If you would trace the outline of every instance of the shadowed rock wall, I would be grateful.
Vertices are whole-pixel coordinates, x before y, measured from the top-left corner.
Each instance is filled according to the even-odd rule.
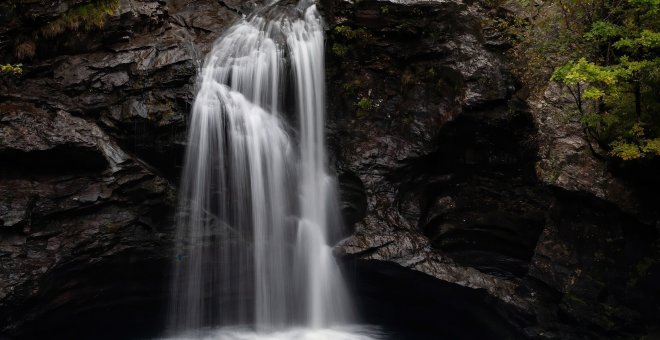
[[[658,205],[651,192],[659,187],[656,179],[639,171],[625,171],[594,156],[582,134],[579,122],[569,117],[570,103],[553,83],[545,93],[529,95],[510,73],[507,50],[511,45],[492,23],[491,17],[507,18],[515,14],[505,8],[458,1],[410,1],[405,3],[382,1],[325,1],[329,14],[328,63],[331,105],[331,134],[339,177],[351,179],[343,187],[346,208],[355,232],[339,246],[339,253],[368,267],[375,261],[395,263],[443,281],[485,292],[505,306],[494,307],[519,334],[493,336],[554,339],[611,338],[635,338],[655,330],[660,300],[657,292],[659,268]],[[657,164],[644,164],[646,171],[657,169]]]
[[[240,15],[254,7],[254,2],[174,1],[120,1],[118,10],[100,30],[68,30],[50,39],[36,34],[45,22],[61,16],[81,1],[66,1],[5,3],[1,39],[5,43],[0,58],[12,63],[16,38],[37,36],[35,57],[23,61],[23,76],[0,78],[0,332],[24,338],[89,338],[137,336],[163,327],[172,254],[173,217],[176,200],[175,186],[183,156],[187,116],[194,93],[196,71],[213,42]]]

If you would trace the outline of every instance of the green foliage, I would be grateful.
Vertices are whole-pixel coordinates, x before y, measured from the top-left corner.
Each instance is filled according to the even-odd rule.
[[[371,34],[363,28],[354,29],[348,26],[342,25],[335,27],[334,32],[346,39],[351,40],[367,40],[372,38]]]
[[[513,43],[509,53],[516,62],[513,69],[516,76],[532,90],[538,90],[544,87],[554,68],[568,61],[579,57],[578,51],[582,49],[583,40],[578,38],[573,28],[568,28],[562,22],[562,8],[560,0],[549,0],[541,3],[525,0],[511,0],[529,14],[527,18],[520,16],[501,16],[485,20],[482,24],[486,29],[495,31]]]
[[[642,157],[643,155],[642,151],[638,145],[626,142],[622,140],[618,140],[612,143],[612,149],[610,152],[612,155],[620,158],[624,160],[629,160],[638,159]]]
[[[332,35],[334,39],[331,49],[333,54],[341,58],[347,56],[349,52],[357,47],[363,48],[370,43],[373,37],[365,28],[357,28],[357,29],[344,25],[338,25],[332,31]]]
[[[365,116],[375,108],[374,103],[370,98],[366,97],[361,97],[357,102],[356,104],[357,108],[357,113],[358,117],[363,117]]]
[[[14,3],[13,7],[9,7],[11,12],[7,15],[13,26],[20,26],[25,28],[21,33],[17,34],[14,44],[15,57],[19,60],[31,58],[36,54],[38,44],[44,44],[43,40],[63,34],[65,32],[88,32],[93,30],[102,28],[105,24],[108,17],[114,14],[119,8],[120,4],[119,0],[86,0],[70,8],[65,12],[52,20],[42,24],[38,22],[32,12],[25,12],[21,7],[19,2]]]
[[[41,30],[41,34],[46,37],[52,37],[60,34],[68,30],[80,30],[89,31],[103,27],[108,16],[113,15],[119,7],[119,0],[99,0],[97,1],[77,6],[71,9],[56,19],[46,24]]]
[[[350,93],[356,93],[362,86],[362,82],[358,79],[354,79],[349,82],[343,84],[342,87],[344,90]]]
[[[10,64],[3,64],[5,65],[0,65],[0,76],[3,75],[19,76],[23,73],[22,66],[21,64],[14,65]]]
[[[660,48],[660,33],[647,30],[642,30],[636,37],[624,38],[614,43],[613,47],[623,50],[624,49],[630,52],[637,52],[645,50],[646,51]]]
[[[604,21],[597,21],[592,24],[591,30],[589,32],[585,33],[584,38],[589,41],[595,43],[605,43],[615,38],[620,37],[623,33],[624,29],[620,26],[610,22]]]
[[[571,61],[557,68],[552,76],[551,80],[562,82],[567,85],[577,85],[583,83],[588,83],[596,85],[608,86],[613,85],[616,81],[616,73],[611,68],[600,66],[588,61],[584,58],[580,58],[577,62]],[[592,89],[597,90],[598,86]],[[595,96],[597,98],[603,94]],[[602,92],[599,90],[595,92]]]
[[[610,156],[623,160],[630,160],[660,156],[660,0],[550,0],[543,4],[531,21],[522,25],[512,25],[517,42],[514,51],[518,53],[519,60],[528,61],[530,66],[522,72],[523,76],[541,76],[547,68],[554,68],[551,79],[562,84],[572,97],[588,138],[607,150]],[[520,56],[527,51],[527,56]]]
[[[332,47],[332,51],[336,56],[340,57],[344,57],[348,52],[349,48],[345,45],[338,43],[334,43]]]

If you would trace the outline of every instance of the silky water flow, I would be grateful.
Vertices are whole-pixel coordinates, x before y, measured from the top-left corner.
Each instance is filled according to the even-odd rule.
[[[370,331],[362,327],[348,326],[352,319],[348,294],[327,240],[340,226],[335,180],[328,172],[324,132],[325,108],[324,36],[322,19],[313,1],[303,0],[296,4],[271,3],[229,29],[215,44],[200,72],[197,95],[193,107],[179,200],[177,246],[170,324],[172,338],[222,339],[371,339]],[[288,115],[289,108],[294,109],[296,115]]]

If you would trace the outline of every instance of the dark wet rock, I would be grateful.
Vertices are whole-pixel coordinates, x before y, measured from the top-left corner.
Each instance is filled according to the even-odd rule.
[[[4,157],[0,172],[0,272],[3,278],[0,283],[0,315],[4,332],[27,336],[26,331],[45,334],[55,325],[47,322],[53,313],[64,320],[84,311],[91,298],[99,303],[110,298],[109,288],[93,284],[100,278],[94,268],[112,265],[124,269],[124,276],[108,280],[106,286],[127,284],[123,302],[113,301],[117,304],[127,303],[129,297],[140,294],[129,285],[139,285],[142,278],[129,276],[138,266],[162,261],[170,248],[168,233],[175,194],[167,181],[155,175],[149,168],[123,151],[110,137],[94,124],[63,111],[51,112],[27,105],[1,105],[2,115],[0,122],[0,153]],[[125,255],[140,252],[138,259]]]
[[[339,189],[341,198],[340,199],[342,205],[341,208],[344,219],[344,224],[349,227],[362,220],[366,217],[367,199],[364,189],[364,185],[358,176],[349,172],[343,172],[338,178]],[[345,236],[350,235],[353,231],[349,231]]]
[[[561,112],[568,104],[552,85],[544,96],[527,98],[509,72],[505,51],[510,45],[486,24],[489,15],[512,15],[505,8],[487,9],[475,4],[450,1],[361,1],[354,4],[343,1],[324,1],[323,6],[330,14],[328,36],[331,146],[336,151],[338,171],[359,177],[367,203],[365,218],[356,222],[354,235],[341,243],[337,252],[352,261],[387,261],[434,277],[440,281],[484,291],[502,303],[496,310],[525,338],[572,339],[618,337],[627,338],[653,331],[660,303],[656,294],[649,294],[647,283],[660,284],[654,271],[659,257],[656,226],[659,216],[651,195],[592,153],[577,122],[561,119]],[[643,268],[642,273],[633,273],[632,267]],[[636,300],[640,296],[648,296],[648,301]],[[637,287],[638,278],[646,283]]]
[[[53,113],[49,113],[30,105],[11,105],[0,104],[0,110],[3,114],[0,120],[0,137],[2,141],[0,148],[0,155],[4,161],[0,167],[6,170],[13,169],[21,169],[28,172],[46,172],[69,168],[75,172],[86,169],[102,169],[109,165],[108,161],[103,154],[108,151],[110,161],[114,164],[123,160],[111,156],[113,147],[97,126],[90,125],[81,119],[73,117],[66,112],[60,111]],[[76,159],[85,159],[84,164],[76,164]]]
[[[364,257],[397,261],[408,266],[457,268],[450,256],[436,257],[433,248],[461,248],[462,233],[495,234],[503,240],[516,238],[516,232],[507,235],[508,220],[524,220],[526,216],[494,216],[487,220],[466,222],[473,197],[485,198],[485,193],[499,190],[487,187],[500,179],[490,179],[489,169],[499,167],[500,176],[529,177],[529,169],[517,169],[515,162],[530,155],[517,155],[515,139],[525,139],[530,122],[521,123],[521,137],[507,132],[507,123],[517,124],[516,117],[508,117],[504,104],[509,96],[509,76],[501,57],[490,52],[481,39],[478,9],[458,2],[425,3],[414,6],[365,0],[353,6],[340,1],[334,3],[329,45],[331,92],[333,99],[333,140],[338,151],[338,168],[357,175],[364,184],[367,201],[367,217],[357,225],[356,237],[346,241],[343,249],[350,253],[365,251]],[[510,292],[508,284],[498,287],[492,283],[501,279],[476,270],[467,274],[441,269],[434,274],[441,277],[453,276],[466,285]],[[530,258],[540,226],[537,221],[521,250],[514,255]],[[479,192],[461,194],[464,181],[479,181],[479,175],[485,182]],[[493,197],[504,205],[512,197]],[[474,251],[488,252],[485,240],[482,249],[475,247]],[[456,259],[472,257],[455,252]],[[444,221],[442,217],[453,212],[455,216]],[[462,223],[453,232],[449,231],[456,222]],[[499,154],[490,154],[499,147],[503,149]],[[480,109],[487,106],[494,110]]]
[[[187,116],[193,95],[195,74],[205,53],[224,28],[240,17],[237,9],[215,1],[122,1],[118,11],[101,30],[62,35],[46,41],[39,41],[34,59],[24,62],[22,78],[0,78],[0,333],[23,338],[99,338],[112,335],[117,322],[141,328],[133,336],[153,325],[162,330],[171,262],[175,195],[173,187],[182,158]],[[36,2],[21,2],[21,8],[42,23],[66,11],[73,2],[58,1],[47,4]],[[0,33],[2,43],[32,28],[28,25],[12,26],[11,21]],[[0,58],[11,61],[13,48],[2,48]],[[126,338],[126,333],[113,338]]]
[[[536,165],[537,176],[544,183],[571,191],[587,192],[601,199],[612,202],[618,207],[651,225],[657,221],[657,205],[653,201],[653,189],[660,185],[656,176],[650,174],[659,168],[657,162],[652,162],[640,164],[642,169],[636,168],[635,162],[629,162],[628,169],[612,160],[608,161],[606,152],[595,142],[588,142],[578,117],[570,114],[573,103],[566,93],[562,92],[558,84],[550,83],[544,93],[531,97],[529,101],[532,108],[531,112],[538,128],[539,160]]]
[[[64,35],[54,38],[58,43],[38,42],[39,46],[33,61],[24,66],[25,77],[15,80],[6,80],[4,85],[0,84],[4,96],[14,102],[30,102],[50,110],[63,109],[76,115],[89,117],[99,121],[99,126],[110,134],[123,147],[148,161],[171,179],[178,175],[177,165],[181,162],[185,137],[186,119],[193,97],[195,75],[212,43],[226,27],[240,17],[239,10],[248,12],[249,4],[227,6],[217,1],[199,1],[193,2],[172,0],[167,2],[146,1],[136,2],[122,2],[117,14],[110,18],[103,29],[81,36]],[[26,9],[41,8],[37,3]],[[19,34],[17,28],[6,34]],[[84,49],[78,48],[77,44],[83,45]]]
[[[467,288],[445,281],[440,281],[435,278],[416,271],[412,271],[390,262],[370,260],[356,260],[345,264],[348,273],[347,280],[356,298],[360,314],[365,316],[365,322],[372,324],[385,325],[387,333],[394,339],[432,340],[439,339],[514,339],[521,338],[521,332],[505,322],[500,314],[501,302],[495,299],[490,299],[485,291]]]

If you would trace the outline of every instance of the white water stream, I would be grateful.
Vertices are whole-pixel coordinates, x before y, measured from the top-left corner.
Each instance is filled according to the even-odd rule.
[[[236,24],[216,42],[203,67],[199,79],[199,91],[194,103],[180,193],[177,252],[170,324],[172,334],[182,339],[369,339],[370,332],[362,328],[340,328],[352,320],[350,304],[340,272],[327,241],[329,235],[337,230],[340,223],[334,177],[328,174],[324,129],[325,104],[324,37],[322,20],[313,1],[303,0],[296,5],[272,4]],[[255,325],[246,330],[231,329],[227,325]]]

